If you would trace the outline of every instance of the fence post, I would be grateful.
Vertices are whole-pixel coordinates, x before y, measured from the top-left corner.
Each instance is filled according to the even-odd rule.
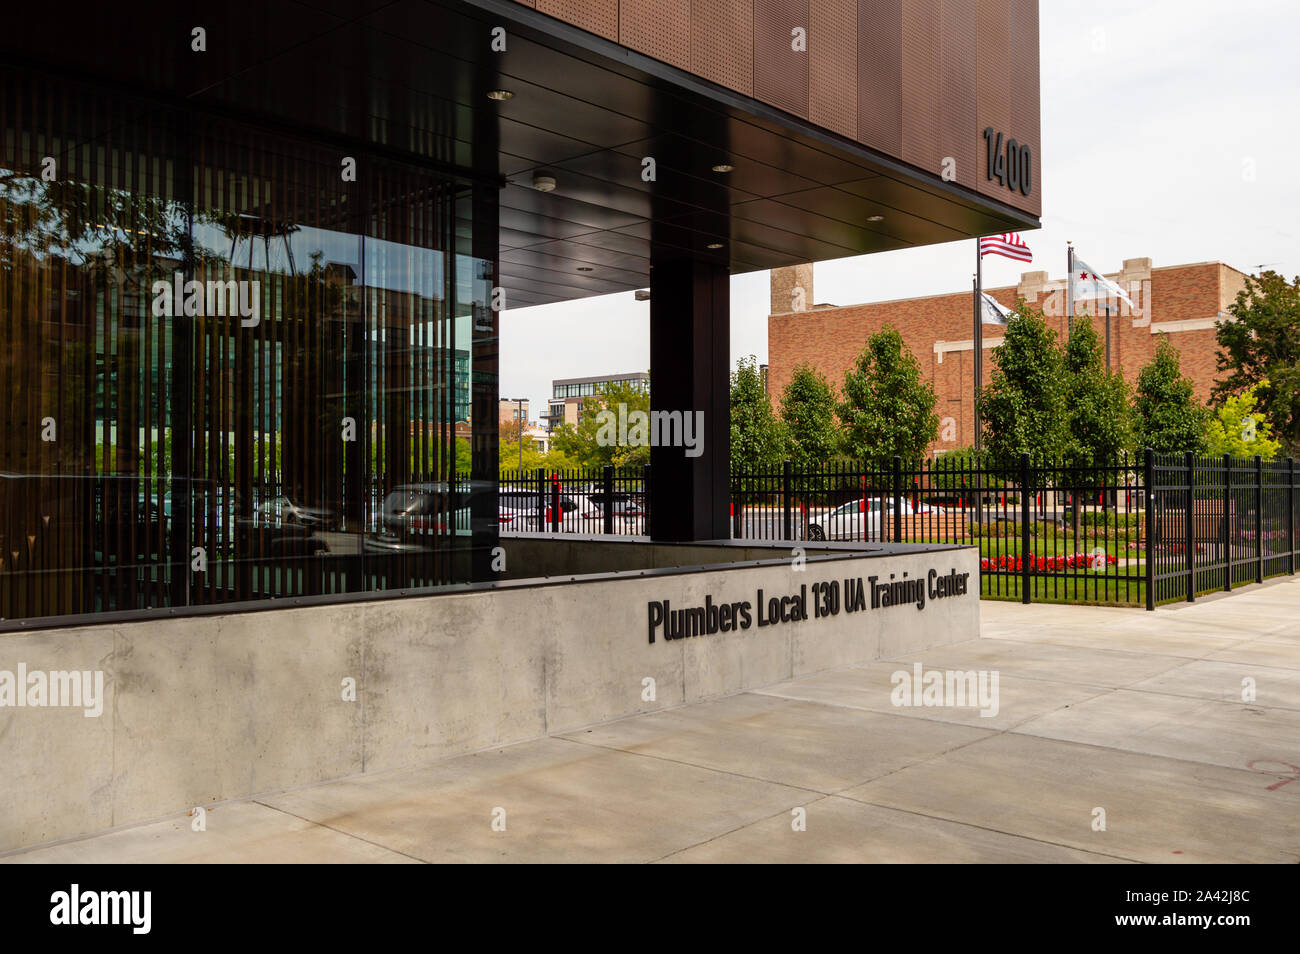
[[[614,531],[614,501],[613,497],[614,491],[614,469],[613,465],[608,464],[603,467],[603,492],[604,496],[603,519],[603,533],[612,535]]]
[[[1155,609],[1155,587],[1156,581],[1155,564],[1155,478],[1154,451],[1150,446],[1144,449],[1144,474],[1146,511],[1145,516],[1145,533],[1146,541],[1145,552],[1146,608],[1149,612]]]
[[[902,536],[902,516],[901,512],[902,490],[901,457],[895,455],[892,460],[892,486],[893,508],[893,542],[900,543]]]
[[[1030,551],[1031,540],[1030,521],[1030,455],[1022,452],[1020,472],[1021,548],[1022,575],[1021,582],[1022,596],[1021,603],[1026,604],[1032,603],[1032,565]]]
[[[1186,478],[1188,490],[1186,520],[1186,549],[1185,556],[1188,578],[1187,582],[1186,597],[1186,602],[1194,602],[1196,594],[1195,573],[1195,532],[1194,509],[1195,505],[1194,488],[1194,453],[1188,449],[1185,453]]]
[[[546,528],[546,476],[544,468],[538,467],[536,474],[538,492],[537,515],[537,532],[545,532]]]
[[[1256,478],[1255,499],[1256,582],[1262,584],[1264,577],[1262,535],[1263,485],[1262,456],[1255,455],[1255,474]]]
[[[1224,475],[1224,485],[1222,509],[1222,541],[1224,553],[1225,576],[1224,591],[1232,591],[1231,517],[1230,516],[1232,475],[1230,454],[1225,452],[1222,459]]]
[[[560,482],[558,477],[558,473],[552,475],[552,480],[550,498],[551,530],[556,533],[560,528]]]
[[[783,480],[782,496],[783,500],[783,540],[789,540],[793,539],[791,494],[792,490],[792,462],[786,458],[783,462],[782,476]]]
[[[1296,573],[1295,507],[1295,459],[1289,456],[1287,460],[1288,466],[1287,521],[1287,535],[1289,559],[1289,573],[1293,575]]]
[[[642,513],[642,535],[649,536],[651,523],[650,499],[651,479],[651,465],[647,463],[642,468],[642,503],[641,507]]]

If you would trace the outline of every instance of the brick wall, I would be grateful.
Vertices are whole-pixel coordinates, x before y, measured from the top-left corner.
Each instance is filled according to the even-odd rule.
[[[782,270],[772,271],[772,313],[768,318],[769,391],[776,406],[795,368],[806,362],[825,375],[836,389],[868,337],[887,324],[897,327],[934,387],[938,398],[936,410],[941,420],[940,437],[932,451],[973,444],[972,357],[973,301],[970,292],[790,313],[789,289],[796,279]],[[1244,284],[1244,274],[1220,262],[1151,268],[1149,259],[1130,259],[1122,271],[1108,276],[1126,288],[1140,310],[1136,315],[1123,305],[1111,319],[1111,362],[1132,383],[1165,335],[1180,350],[1183,371],[1195,381],[1199,398],[1207,399],[1215,378],[1216,339],[1213,327],[1200,327],[1228,307]],[[1045,272],[1025,273],[1019,285],[984,289],[1008,308],[1021,296],[1046,312],[1050,324],[1063,339],[1066,329],[1063,280],[1049,280]],[[1002,328],[984,325],[984,384],[993,372],[992,348],[1000,342]],[[1093,322],[1104,341],[1104,320],[1098,315]],[[1089,302],[1077,307],[1080,315],[1094,310]]]

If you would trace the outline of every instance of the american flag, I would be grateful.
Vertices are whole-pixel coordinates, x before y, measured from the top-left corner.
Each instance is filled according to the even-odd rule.
[[[1024,241],[1018,234],[1010,233],[1006,233],[996,236],[981,237],[980,242],[980,255],[995,254],[1016,260],[1026,262],[1032,262],[1032,253]]]

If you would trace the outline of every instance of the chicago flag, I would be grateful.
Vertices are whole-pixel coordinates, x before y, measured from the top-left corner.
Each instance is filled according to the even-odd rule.
[[[1104,276],[1081,259],[1076,254],[1074,258],[1074,269],[1071,275],[1072,295],[1075,300],[1118,298],[1128,304],[1136,312],[1137,307],[1119,285]]]

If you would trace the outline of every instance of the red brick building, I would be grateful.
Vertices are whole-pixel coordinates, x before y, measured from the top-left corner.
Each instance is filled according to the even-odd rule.
[[[814,305],[812,265],[800,265],[771,271],[768,388],[775,407],[795,368],[806,362],[825,375],[838,392],[845,374],[869,336],[888,324],[897,328],[936,389],[941,432],[932,452],[973,444],[973,313],[971,292],[844,306]],[[1112,365],[1132,383],[1164,334],[1180,351],[1184,373],[1195,381],[1199,398],[1207,399],[1214,380],[1217,348],[1214,326],[1244,286],[1244,273],[1218,262],[1152,268],[1150,258],[1126,259],[1121,271],[1107,276],[1126,289],[1137,310],[1121,302],[1111,301],[1110,352]],[[1050,280],[1046,271],[1024,272],[1018,285],[984,289],[1009,308],[1021,297],[1042,310],[1063,341],[1066,330],[1065,279]],[[983,325],[983,379],[986,384],[993,370],[990,350],[1001,343],[1002,327]],[[1098,333],[1105,340],[1104,302],[1077,303],[1077,315],[1091,314]]]

